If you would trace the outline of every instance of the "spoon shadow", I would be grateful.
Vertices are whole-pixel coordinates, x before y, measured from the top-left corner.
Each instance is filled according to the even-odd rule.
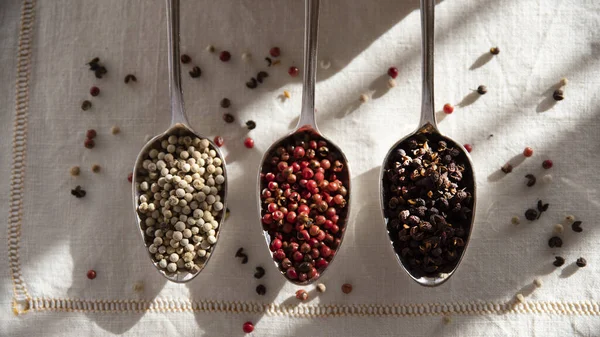
[[[469,70],[475,70],[483,66],[492,60],[494,56],[488,51],[478,57],[474,63],[470,66]]]

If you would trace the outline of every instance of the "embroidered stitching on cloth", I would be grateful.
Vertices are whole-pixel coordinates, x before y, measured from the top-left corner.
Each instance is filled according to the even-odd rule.
[[[15,314],[25,312],[29,309],[30,297],[21,275],[19,256],[19,247],[21,231],[23,190],[25,171],[25,164],[27,140],[27,120],[29,97],[30,66],[33,30],[35,15],[35,0],[24,0],[21,13],[17,60],[15,115],[13,143],[13,156],[10,186],[10,194],[8,228],[8,256],[14,292],[13,307]]]

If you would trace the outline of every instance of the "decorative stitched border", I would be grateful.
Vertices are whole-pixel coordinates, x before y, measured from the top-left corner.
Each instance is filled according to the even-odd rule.
[[[16,315],[30,311],[83,312],[120,313],[125,312],[196,312],[219,313],[248,313],[305,318],[315,318],[353,316],[405,317],[441,315],[465,315],[514,314],[523,313],[536,314],[587,315],[600,316],[600,302],[583,301],[577,302],[533,301],[518,303],[514,301],[504,302],[481,302],[379,305],[379,304],[317,305],[294,305],[268,304],[256,302],[238,302],[205,300],[197,301],[174,299],[156,299],[152,301],[138,300],[121,300],[117,301],[30,297],[21,274],[19,256],[19,247],[21,231],[25,169],[31,50],[35,15],[35,0],[24,0],[22,6],[18,50],[16,90],[16,112],[14,125],[12,170],[11,174],[8,228],[8,256],[14,291],[13,310]]]
[[[35,298],[30,300],[29,307],[34,311],[96,312],[112,313],[131,312],[187,312],[264,314],[268,316],[284,316],[302,318],[317,318],[351,316],[403,317],[445,315],[461,315],[518,314],[516,313],[600,316],[600,303],[588,301],[572,302],[540,301],[530,301],[523,303],[511,302],[482,302],[414,304],[395,304],[391,305],[369,304],[327,305],[282,305],[273,303],[216,301],[208,300],[196,301],[173,299],[157,299],[153,301],[135,300],[120,300],[116,301],[71,299]]]
[[[29,94],[30,66],[35,12],[35,0],[24,0],[21,11],[17,58],[16,91],[14,131],[13,140],[13,156],[10,186],[10,193],[8,227],[8,250],[9,266],[13,283],[14,296],[13,301],[13,310],[16,314],[28,311],[31,298],[27,290],[21,274],[19,258],[19,245],[21,237],[21,229],[26,155]]]

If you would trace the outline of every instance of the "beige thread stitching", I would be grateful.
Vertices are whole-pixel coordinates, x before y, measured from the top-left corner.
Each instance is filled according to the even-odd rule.
[[[503,302],[436,303],[422,304],[403,304],[381,305],[376,304],[322,305],[285,305],[270,303],[207,300],[197,301],[158,298],[153,301],[135,300],[89,300],[62,298],[32,298],[29,305],[32,311],[115,313],[130,312],[199,312],[222,313],[245,313],[264,314],[268,316],[285,316],[301,318],[317,318],[350,316],[367,317],[405,317],[455,315],[547,314],[600,316],[600,303],[587,301],[574,302],[532,301],[517,305],[515,301]]]
[[[8,228],[8,256],[13,286],[14,297],[12,303],[12,309],[15,314],[25,313],[30,309],[31,299],[21,275],[19,256],[19,246],[21,233],[23,189],[25,172],[25,163],[27,140],[27,126],[29,94],[30,67],[32,44],[33,29],[35,14],[35,0],[23,0],[21,12],[17,59],[15,115],[13,141],[13,156],[10,189]]]

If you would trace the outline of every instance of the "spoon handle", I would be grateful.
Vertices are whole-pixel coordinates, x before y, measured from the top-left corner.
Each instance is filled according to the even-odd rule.
[[[170,91],[171,109],[172,116],[171,123],[171,128],[177,124],[182,124],[189,127],[189,123],[184,108],[183,93],[181,84],[180,53],[179,45],[180,41],[180,11],[179,0],[166,0],[167,25],[168,57],[169,87]]]
[[[305,0],[305,25],[304,48],[303,90],[301,115],[296,128],[299,129],[305,126],[309,126],[318,131],[315,116],[315,102],[314,102],[316,78],[317,52],[317,48],[319,9],[320,0]]]
[[[420,3],[422,38],[422,98],[421,119],[418,126],[421,128],[429,124],[437,131],[437,125],[434,107],[434,22],[435,0],[421,0]]]

